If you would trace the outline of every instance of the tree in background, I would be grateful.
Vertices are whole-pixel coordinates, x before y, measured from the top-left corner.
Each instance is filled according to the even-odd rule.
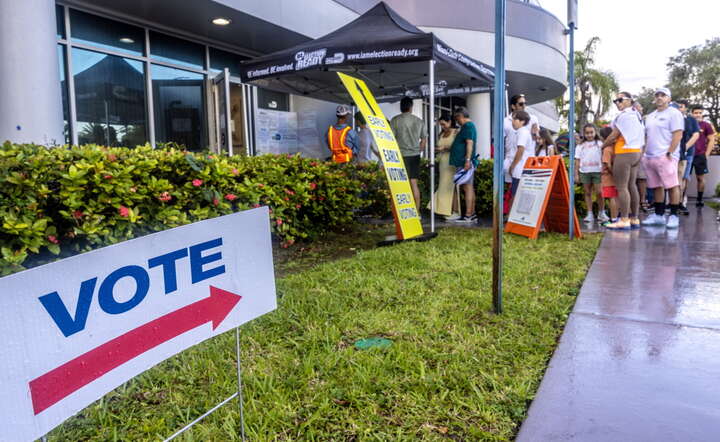
[[[674,97],[687,99],[693,103],[701,104],[705,107],[711,121],[717,128],[720,123],[720,38],[715,38],[707,41],[703,44],[680,50],[677,56],[671,57],[667,65],[669,69],[669,86]]]
[[[654,96],[655,88],[643,87],[640,92],[635,98],[637,102],[639,102],[643,109],[643,114],[648,114],[654,111],[656,107],[654,103]],[[675,94],[673,91],[673,95]]]
[[[595,55],[597,46],[600,42],[600,38],[596,36],[589,40],[583,50],[575,52],[575,71],[576,83],[574,92],[576,103],[576,116],[575,127],[578,131],[585,123],[599,121],[609,110],[615,95],[619,88],[616,76],[612,71],[595,68]],[[564,95],[555,100],[556,107],[559,115],[567,121],[568,115],[568,101]]]

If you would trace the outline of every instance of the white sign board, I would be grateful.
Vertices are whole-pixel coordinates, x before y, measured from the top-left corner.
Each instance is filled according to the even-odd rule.
[[[298,122],[297,113],[293,112],[276,111],[264,109],[258,109],[256,115],[256,148],[259,153],[268,153],[279,154],[296,153],[298,150]]]
[[[17,441],[37,439],[103,395],[164,360],[196,344],[236,327],[276,308],[276,301],[268,209],[263,207],[216,218],[157,233],[79,255],[0,279],[0,335],[3,339],[0,348],[0,441]]]
[[[515,196],[508,220],[510,222],[534,228],[538,225],[538,219],[545,201],[553,171],[552,169],[524,169]]]

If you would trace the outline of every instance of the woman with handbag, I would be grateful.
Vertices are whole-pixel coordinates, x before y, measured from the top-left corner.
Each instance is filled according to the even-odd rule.
[[[458,131],[454,126],[452,119],[448,114],[443,114],[438,121],[441,128],[441,132],[436,143],[436,150],[439,173],[439,181],[437,190],[434,195],[435,201],[435,212],[439,215],[444,216],[447,221],[453,221],[460,218],[459,211],[459,206],[454,199],[456,187],[453,180],[456,168],[449,163],[450,153],[450,149]]]

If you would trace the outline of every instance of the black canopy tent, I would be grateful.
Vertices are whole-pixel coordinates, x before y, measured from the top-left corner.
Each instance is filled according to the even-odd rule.
[[[397,101],[406,95],[413,98],[428,97],[432,107],[435,95],[461,95],[490,90],[494,83],[494,73],[491,67],[451,48],[432,33],[426,33],[404,19],[382,1],[374,7],[350,23],[324,36],[297,46],[243,62],[240,71],[242,81],[263,88],[335,102],[350,103],[352,99],[343,86],[336,72],[345,72],[363,79],[380,102]],[[434,124],[430,124],[430,165],[434,168]],[[431,200],[431,230],[434,231],[434,196]],[[434,173],[431,173],[431,195],[434,195]],[[442,80],[439,84],[435,82],[435,75]]]

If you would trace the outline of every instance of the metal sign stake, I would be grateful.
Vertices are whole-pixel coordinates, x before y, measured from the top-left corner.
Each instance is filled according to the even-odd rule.
[[[242,379],[241,366],[240,343],[240,334],[239,327],[236,327],[236,347],[237,369],[238,391],[237,393],[238,397],[239,411],[240,415],[241,435],[241,439],[243,442],[246,441],[245,431],[244,410],[244,402],[242,390]]]

